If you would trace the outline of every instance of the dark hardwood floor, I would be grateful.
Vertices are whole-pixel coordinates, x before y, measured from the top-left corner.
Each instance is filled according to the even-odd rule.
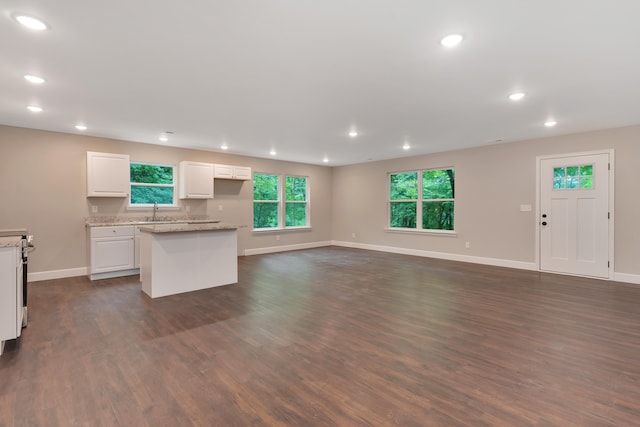
[[[30,323],[20,340],[9,343],[0,361],[0,426],[584,426],[640,426],[640,286],[335,247],[239,258],[239,284],[152,300],[142,294],[137,276],[92,282],[84,277],[33,283],[30,288]]]

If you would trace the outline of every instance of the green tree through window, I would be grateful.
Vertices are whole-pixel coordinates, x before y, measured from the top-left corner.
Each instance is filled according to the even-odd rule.
[[[454,222],[455,176],[453,169],[434,169],[436,170],[414,171],[390,174],[389,227],[394,228],[399,228],[433,230],[454,230]]]
[[[274,229],[283,227],[301,227],[308,226],[308,178],[296,176],[282,176],[271,174],[254,173],[254,229]],[[284,218],[281,217],[284,211]]]
[[[171,205],[175,204],[175,196],[174,167],[169,165],[155,165],[139,163],[130,163],[130,205],[148,205],[156,203],[160,205]]]

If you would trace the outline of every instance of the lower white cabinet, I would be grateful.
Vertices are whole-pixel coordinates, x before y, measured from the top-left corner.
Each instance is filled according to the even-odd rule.
[[[111,227],[91,227],[89,234],[89,247],[90,253],[89,257],[90,261],[89,275],[92,280],[104,278],[136,274],[135,237],[134,226],[113,226]]]
[[[0,248],[0,354],[2,354],[5,341],[18,338],[21,334],[22,325],[23,305],[22,300],[23,294],[22,289],[23,283],[21,251],[21,247],[17,246]]]

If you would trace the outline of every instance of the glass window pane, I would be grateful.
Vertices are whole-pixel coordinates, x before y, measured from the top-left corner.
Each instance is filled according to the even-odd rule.
[[[593,165],[583,165],[581,166],[580,167],[580,175],[583,176],[592,176],[593,174]]]
[[[391,202],[390,211],[390,227],[407,228],[416,228],[417,202]]]
[[[306,183],[307,179],[304,177],[295,177],[287,176],[285,179],[285,190],[286,194],[285,196],[287,201],[306,201]]]
[[[563,177],[554,177],[553,186],[554,189],[564,189],[565,187],[565,178]]]
[[[140,164],[131,163],[130,166],[130,182],[135,183],[171,184],[173,184],[173,166],[163,166]]]
[[[566,181],[566,188],[570,189],[579,188],[579,178],[577,177],[568,177]]]
[[[409,172],[407,173],[390,174],[390,200],[416,200],[418,197],[418,172]]]
[[[285,223],[286,226],[307,226],[306,217],[306,203],[285,203],[285,214],[286,218]]]
[[[278,175],[259,174],[255,173],[254,176],[254,200],[267,200],[278,201]]]
[[[264,202],[254,202],[254,228],[273,228],[278,227],[278,203]]]
[[[564,178],[566,174],[566,168],[562,167],[555,167],[554,170],[554,179],[557,178]]]
[[[173,187],[159,187],[137,186],[131,186],[131,204],[151,204],[155,203],[162,204],[173,204],[173,194],[174,190]]]
[[[432,170],[423,172],[423,199],[441,199],[445,198],[449,199],[454,198],[454,173],[453,169],[449,169],[445,170]]]
[[[577,166],[568,166],[566,169],[568,178],[569,177],[575,177],[579,176],[579,167]]]
[[[423,229],[440,230],[454,230],[454,203],[451,201],[444,201],[442,202],[423,202]]]
[[[589,188],[593,188],[593,178],[591,177],[581,177],[580,180],[580,188],[586,189]]]

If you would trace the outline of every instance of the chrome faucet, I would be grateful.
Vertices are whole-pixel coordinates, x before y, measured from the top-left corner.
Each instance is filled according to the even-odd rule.
[[[158,206],[157,202],[154,202],[153,208],[153,212],[152,221],[156,221],[156,214],[158,210]]]

